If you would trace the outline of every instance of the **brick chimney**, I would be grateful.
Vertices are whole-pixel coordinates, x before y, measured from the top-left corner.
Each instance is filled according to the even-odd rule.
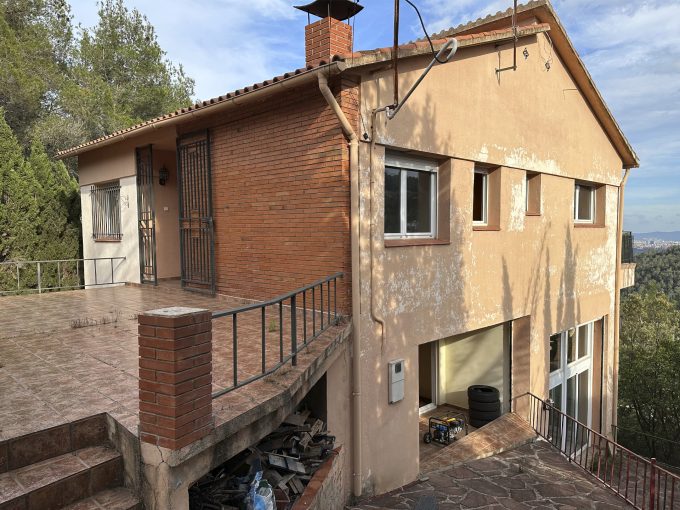
[[[352,27],[348,24],[332,17],[326,17],[310,24],[305,27],[305,42],[306,66],[311,66],[315,67],[319,65],[321,61],[329,63],[334,55],[352,53]]]

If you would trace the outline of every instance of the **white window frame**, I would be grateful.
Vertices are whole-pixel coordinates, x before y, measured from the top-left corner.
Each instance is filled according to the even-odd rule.
[[[384,233],[384,239],[436,239],[437,231],[438,176],[438,165],[434,161],[396,153],[386,152],[385,159],[385,169],[390,168],[400,171],[400,233]],[[428,172],[432,174],[431,185],[430,217],[431,219],[430,232],[407,233],[407,213],[406,209],[407,203],[406,177],[409,170],[423,172]]]
[[[474,200],[475,196],[474,191],[474,174],[481,174],[484,176],[483,183],[483,190],[482,197],[483,201],[482,208],[482,220],[473,220],[473,225],[478,226],[488,226],[488,220],[489,188],[488,181],[489,183],[489,170],[484,168],[475,167],[473,175],[472,211],[474,217]]]
[[[574,210],[573,214],[575,223],[580,223],[591,224],[595,222],[596,206],[596,190],[594,185],[575,182],[574,197]],[[578,217],[580,192],[585,188],[588,188],[591,194],[590,209],[590,219],[582,219]]]

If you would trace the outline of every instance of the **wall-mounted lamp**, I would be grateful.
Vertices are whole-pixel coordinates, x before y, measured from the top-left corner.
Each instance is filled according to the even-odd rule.
[[[164,166],[163,165],[159,171],[159,184],[163,186],[164,185],[165,185],[169,177],[169,173],[168,169]]]

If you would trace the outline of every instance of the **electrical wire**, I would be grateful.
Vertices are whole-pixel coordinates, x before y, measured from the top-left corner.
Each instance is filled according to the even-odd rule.
[[[430,37],[427,31],[422,17],[416,5],[410,0],[404,0],[415,10],[420,22],[423,31],[429,43],[433,57],[438,63],[442,64],[446,63],[446,60],[441,60],[437,57],[437,53],[435,51],[434,46]]]

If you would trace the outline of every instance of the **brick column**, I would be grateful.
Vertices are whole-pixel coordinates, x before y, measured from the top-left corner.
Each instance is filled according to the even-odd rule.
[[[179,307],[172,307],[145,312],[138,317],[139,346],[139,397],[140,439],[145,442],[176,450],[205,437],[213,428],[212,407],[212,333],[211,314],[208,310]]]

